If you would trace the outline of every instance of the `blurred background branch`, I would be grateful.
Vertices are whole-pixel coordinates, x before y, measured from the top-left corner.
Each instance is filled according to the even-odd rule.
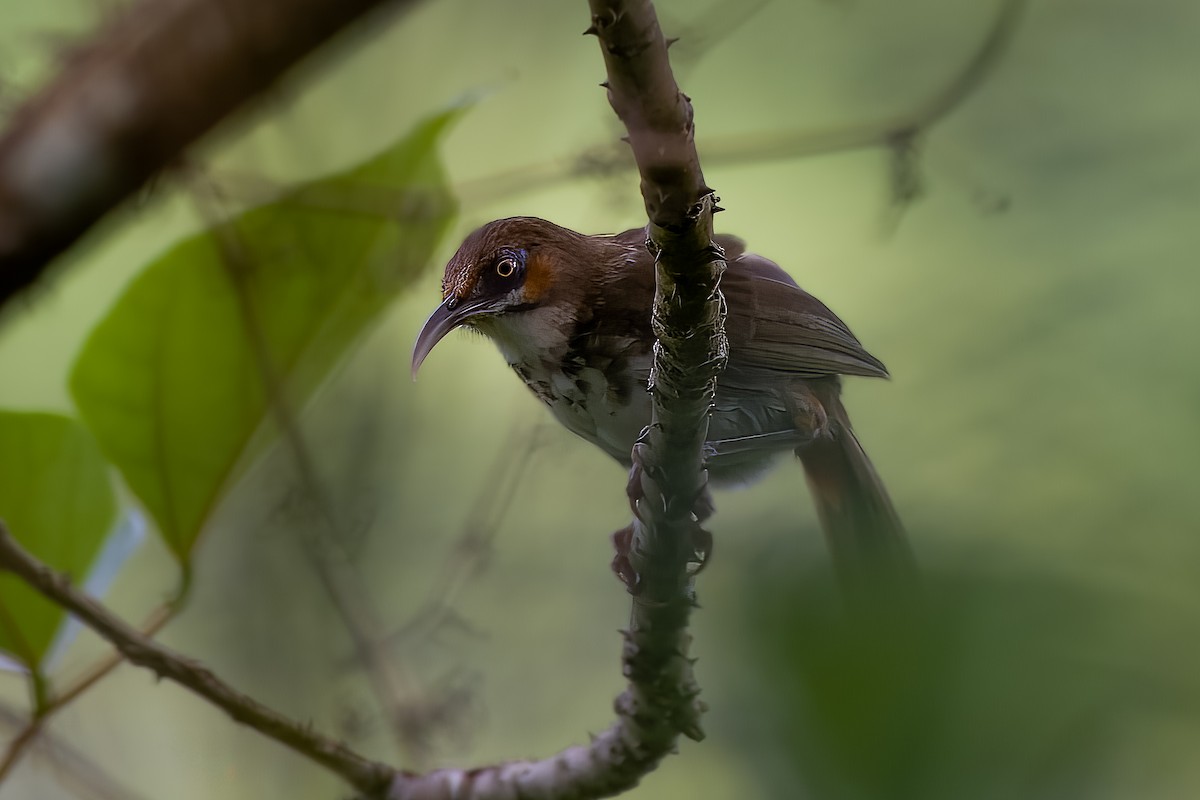
[[[0,308],[39,277],[43,270],[101,218],[179,156],[191,144],[251,98],[261,94],[298,61],[367,12],[382,4],[381,0],[263,0],[249,5],[225,0],[141,0],[116,17],[70,56],[53,82],[16,110],[0,140]],[[409,0],[391,0],[394,8],[415,4]]]
[[[0,704],[0,725],[17,732],[14,736],[13,742],[24,740],[23,748],[33,744],[33,754],[50,763],[61,781],[79,797],[89,800],[144,800],[145,796],[114,776],[109,770],[78,748],[52,733],[39,729],[25,739],[30,730],[29,720],[24,713],[5,704]]]
[[[198,663],[182,656],[148,638],[119,619],[101,604],[74,589],[66,577],[56,573],[23,550],[4,526],[0,523],[0,569],[15,574],[50,600],[67,610],[118,649],[128,661],[185,687],[222,710],[235,721],[248,726],[342,776],[348,783],[374,797],[388,784],[393,771],[386,766],[368,761],[339,743],[316,732],[310,726],[289,719],[234,689]]]
[[[900,114],[822,129],[806,126],[801,129],[701,136],[705,164],[726,167],[819,156],[883,146],[890,151],[893,163],[892,180],[894,202],[901,205],[916,199],[918,161],[912,157],[925,135],[973,94],[1001,60],[1017,30],[1028,0],[1001,0],[990,29],[973,55],[948,84]],[[566,159],[527,164],[460,183],[455,188],[464,201],[484,204],[523,193],[543,190],[563,182],[607,177],[637,169],[628,147],[618,142],[596,145]],[[704,52],[704,47],[737,29],[729,17],[733,14],[743,23],[764,6],[764,2],[733,12],[733,4],[715,2],[697,25],[705,33],[697,46],[685,31],[672,53],[684,48],[686,57],[695,58]],[[708,26],[715,21],[720,27]]]

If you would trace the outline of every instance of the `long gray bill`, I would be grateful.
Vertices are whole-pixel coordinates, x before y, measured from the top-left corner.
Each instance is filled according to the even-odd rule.
[[[456,297],[449,297],[435,309],[426,321],[415,342],[412,359],[411,372],[414,382],[422,363],[439,341],[471,316],[485,308],[489,303],[478,301],[473,303],[463,304]]]

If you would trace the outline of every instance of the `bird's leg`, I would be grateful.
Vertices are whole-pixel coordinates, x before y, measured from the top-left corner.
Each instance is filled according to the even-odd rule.
[[[691,512],[693,523],[690,533],[691,541],[691,551],[694,556],[696,566],[694,574],[702,570],[713,550],[713,537],[702,525],[716,510],[706,481],[693,501]],[[637,593],[640,578],[630,559],[633,544],[634,522],[612,534],[612,539],[615,552],[611,568],[632,593]],[[646,499],[642,481],[645,471],[642,456],[649,428],[645,428],[634,445],[631,455],[631,468],[626,487],[626,493],[633,516],[639,521],[643,520],[639,506],[640,501]]]
[[[611,567],[613,571],[625,584],[630,593],[637,594],[640,578],[630,559],[633,543],[634,523],[631,524],[615,532],[612,537],[615,552]],[[642,481],[644,470],[642,455],[649,429],[648,426],[642,430],[631,451],[631,466],[626,488],[626,493],[631,512],[637,522],[642,520],[639,504],[645,497]]]

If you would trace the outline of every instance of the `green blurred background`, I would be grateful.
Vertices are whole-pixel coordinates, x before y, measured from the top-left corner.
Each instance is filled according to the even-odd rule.
[[[921,199],[901,214],[891,205],[887,154],[878,150],[705,168],[728,210],[717,219],[834,308],[894,373],[892,382],[851,380],[847,405],[910,530],[930,584],[922,609],[843,620],[799,467],[786,466],[752,489],[718,495],[715,557],[699,580],[694,652],[708,705],[706,742],[687,743],[631,796],[646,798],[1182,798],[1200,795],[1200,495],[1190,483],[1200,471],[1200,317],[1193,306],[1200,289],[1200,6],[1190,0],[1047,0],[1033,3],[995,73],[923,142]],[[347,166],[394,140],[419,118],[468,96],[474,103],[442,147],[463,210],[438,257],[305,410],[304,421],[363,578],[389,628],[400,628],[445,581],[446,564],[476,563],[462,536],[473,506],[495,486],[512,507],[481,517],[496,538],[435,634],[403,638],[393,651],[410,694],[455,712],[430,724],[432,752],[400,752],[300,551],[287,453],[271,451],[224,503],[199,553],[192,602],[161,638],[264,701],[340,734],[377,757],[425,767],[548,754],[609,724],[628,598],[609,570],[609,533],[627,522],[622,469],[550,422],[486,342],[457,334],[437,349],[414,385],[407,374],[411,341],[436,300],[440,268],[466,230],[495,217],[531,213],[591,233],[641,224],[636,178],[627,173],[532,191],[486,191],[478,179],[572,155],[620,134],[598,83],[604,73],[583,3],[441,0],[402,18],[378,18],[201,151],[236,198],[247,176],[285,184]],[[658,4],[667,34],[682,32],[680,81],[695,103],[702,159],[706,140],[864,121],[906,111],[949,82],[989,29],[995,4],[943,0],[771,3],[736,28],[679,0]],[[183,691],[128,666],[54,719],[52,731],[142,798],[335,797],[345,789],[322,771],[235,725]],[[71,411],[64,380],[83,339],[142,265],[201,222],[190,197],[166,186],[104,225],[0,332],[0,407]],[[54,69],[54,47],[96,25],[101,4],[50,0],[0,6],[0,57],[10,105]],[[171,590],[175,571],[164,547],[148,540],[108,599],[136,620]],[[34,751],[0,790],[3,800],[96,796],[50,747]],[[17,708],[26,701],[22,682],[0,673],[0,700]],[[69,653],[68,672],[103,650],[87,638]]]

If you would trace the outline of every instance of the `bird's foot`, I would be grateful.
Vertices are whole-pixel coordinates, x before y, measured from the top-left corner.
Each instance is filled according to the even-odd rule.
[[[615,552],[611,565],[612,570],[625,585],[630,594],[637,595],[640,591],[641,577],[634,568],[630,559],[633,544],[634,522],[629,525],[612,533],[612,540]]]
[[[634,543],[634,522],[627,526],[614,532],[612,538],[615,553],[611,565],[612,571],[625,585],[630,594],[637,596],[641,590],[641,576],[634,567],[631,559]],[[689,575],[694,576],[700,573],[708,563],[714,548],[714,540],[711,533],[697,524],[689,533],[691,551],[689,559]]]

